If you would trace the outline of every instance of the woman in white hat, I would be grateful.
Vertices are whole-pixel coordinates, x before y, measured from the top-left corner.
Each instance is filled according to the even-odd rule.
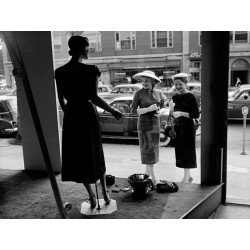
[[[164,100],[162,92],[159,90],[154,88],[158,82],[162,81],[156,76],[154,72],[150,71],[144,71],[134,75],[133,78],[142,82],[143,88],[135,93],[132,105],[132,112],[136,113],[139,115],[137,127],[138,131],[140,149],[141,157],[141,162],[146,165],[146,174],[152,177],[153,182],[156,182],[154,171],[154,166],[159,160],[159,152],[160,130],[160,123],[159,112],[157,112],[160,108],[164,108]]]
[[[199,109],[198,104],[195,97],[192,93],[187,90],[186,86],[188,79],[188,75],[184,73],[181,73],[173,76],[173,78],[176,90],[178,91],[172,98],[174,105],[172,105],[174,110],[173,115],[175,119],[175,129],[176,135],[175,142],[175,146],[176,166],[184,169],[184,176],[182,182],[185,183],[191,183],[193,179],[190,174],[190,170],[197,167],[196,159],[195,140],[196,136],[196,132],[195,125],[193,119],[198,118],[199,116]]]

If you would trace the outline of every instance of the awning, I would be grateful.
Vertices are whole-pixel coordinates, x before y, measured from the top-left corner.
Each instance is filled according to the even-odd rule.
[[[166,61],[166,63],[162,64],[162,62],[150,62],[140,63],[142,62],[135,63],[137,62],[126,63],[126,66],[124,62],[122,69],[127,70],[145,69],[166,69],[170,67],[179,67],[181,66],[181,62],[176,60],[172,60],[174,61]]]

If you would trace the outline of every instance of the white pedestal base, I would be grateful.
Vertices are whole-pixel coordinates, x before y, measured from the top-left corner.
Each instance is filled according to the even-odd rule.
[[[98,202],[95,208],[91,208],[90,205],[90,203],[86,202],[86,201],[82,203],[81,207],[81,211],[80,212],[85,215],[97,215],[106,214],[110,214],[117,210],[116,200],[111,199],[110,203],[108,204],[105,203],[104,199],[99,199],[100,209],[99,211],[98,208]]]

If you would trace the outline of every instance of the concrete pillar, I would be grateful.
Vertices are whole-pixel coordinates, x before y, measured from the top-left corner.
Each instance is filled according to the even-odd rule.
[[[201,131],[201,184],[215,184],[226,183],[227,148],[227,115],[228,93],[228,78],[229,74],[228,70],[229,60],[229,32],[202,32],[202,83],[201,98],[202,102],[201,115],[202,122]],[[225,184],[224,186],[224,196],[225,194]]]
[[[8,32],[13,49],[17,56],[21,56],[21,60],[23,61],[31,87],[42,128],[50,157],[54,172],[61,172],[60,147],[58,117],[54,76],[53,58],[51,36],[51,32]],[[17,86],[18,104],[21,120],[22,127],[24,164],[26,170],[35,170],[46,171],[45,163],[32,118],[22,80],[22,78],[16,78]],[[13,61],[14,68],[19,67],[19,65]],[[11,57],[13,56],[13,52],[9,51]]]

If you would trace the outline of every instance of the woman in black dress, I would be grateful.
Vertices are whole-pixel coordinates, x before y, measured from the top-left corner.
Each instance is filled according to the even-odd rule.
[[[123,118],[123,114],[109,106],[104,100],[97,95],[98,79],[101,73],[95,65],[82,64],[82,59],[88,59],[88,47],[89,45],[87,37],[77,36],[73,36],[67,41],[70,48],[69,53],[72,57],[68,63],[55,70],[55,77],[57,86],[59,103],[64,113],[62,139],[62,181],[73,181],[79,183],[83,183],[87,190],[89,195],[89,201],[92,208],[96,207],[96,199],[91,187],[91,183],[95,183],[99,178],[101,183],[103,196],[106,203],[110,203],[110,199],[106,185],[106,170],[101,137],[100,123],[96,107],[97,106],[111,113],[117,119]]]
[[[174,83],[176,88],[178,92],[172,97],[174,109],[173,115],[175,119],[175,131],[176,133],[175,146],[176,166],[184,169],[184,176],[182,182],[185,183],[191,183],[193,179],[190,174],[190,169],[197,167],[196,158],[195,140],[196,136],[196,132],[195,125],[193,119],[198,118],[199,116],[199,109],[197,101],[194,95],[188,91],[186,87],[188,75],[184,73],[181,73],[174,76]]]

